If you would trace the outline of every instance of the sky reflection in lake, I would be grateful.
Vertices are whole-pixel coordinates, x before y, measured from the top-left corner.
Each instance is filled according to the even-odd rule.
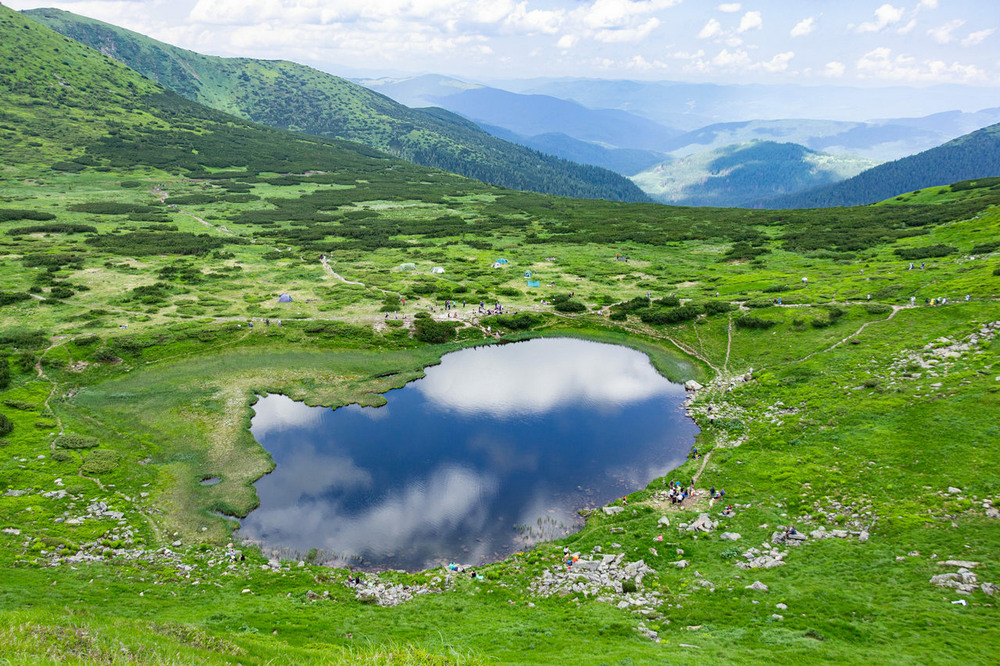
[[[276,469],[256,483],[262,504],[243,521],[241,536],[290,555],[318,548],[328,561],[370,568],[422,568],[452,561],[476,564],[500,558],[542,538],[557,538],[579,527],[578,508],[598,506],[638,488],[682,462],[698,430],[682,411],[683,389],[658,375],[644,355],[626,348],[571,339],[542,339],[508,345],[472,349],[448,355],[422,379],[385,395],[389,403],[380,409],[350,406],[335,410],[308,407],[277,394],[258,401],[251,431],[276,461]]]

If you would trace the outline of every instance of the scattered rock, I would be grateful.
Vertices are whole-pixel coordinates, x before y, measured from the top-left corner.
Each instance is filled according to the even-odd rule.
[[[698,516],[698,518],[686,527],[687,531],[692,531],[711,532],[716,527],[716,523],[712,521],[708,513],[703,513]]]
[[[745,589],[748,589],[760,591],[768,591],[769,587],[765,584],[759,581],[756,581],[750,585],[745,586]]]
[[[682,559],[683,560],[676,561],[672,563],[675,567],[680,568],[682,569],[687,567],[689,564],[687,561]]]
[[[603,512],[607,515],[615,515],[620,513],[623,511],[623,507],[613,506],[607,506],[603,508]]]
[[[741,535],[738,533],[729,532],[725,532],[720,535],[720,539],[725,540],[730,540],[735,541],[740,539]]]
[[[703,386],[695,380],[689,380],[684,384],[686,391],[699,391],[703,389]]]
[[[938,562],[938,566],[952,566],[966,568],[974,568],[980,564],[979,562],[958,560],[947,560]]]
[[[787,610],[787,605],[783,603],[778,603],[777,605],[776,603],[776,608],[780,610]]]
[[[659,526],[669,526],[670,524],[669,518],[666,516],[661,516],[658,521],[657,524]]]

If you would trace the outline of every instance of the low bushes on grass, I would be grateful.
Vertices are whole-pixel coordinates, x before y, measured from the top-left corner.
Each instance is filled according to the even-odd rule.
[[[86,459],[81,467],[81,471],[86,474],[92,474],[97,475],[109,473],[118,467],[121,457],[119,453],[111,450],[94,450],[88,454]]]
[[[751,315],[744,315],[735,319],[734,322],[737,327],[745,329],[768,329],[774,326],[776,323],[775,321]]]
[[[55,444],[58,448],[78,450],[96,448],[99,444],[98,440],[93,437],[86,436],[71,432],[66,432],[56,439]]]

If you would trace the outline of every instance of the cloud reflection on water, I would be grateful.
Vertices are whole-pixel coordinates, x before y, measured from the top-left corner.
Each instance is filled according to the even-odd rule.
[[[322,418],[323,410],[311,407],[301,402],[297,402],[286,396],[278,394],[272,394],[258,400],[253,407],[255,414],[252,420],[252,432],[258,440],[269,433],[294,428],[313,426],[319,423]]]
[[[477,473],[462,466],[441,466],[427,476],[390,492],[359,512],[351,512],[342,497],[318,496],[303,489],[300,476],[286,475],[277,487],[268,488],[269,506],[258,508],[244,520],[240,533],[251,540],[261,540],[304,552],[314,546],[345,557],[355,554],[392,555],[405,548],[407,557],[423,556],[427,565],[433,561],[443,541],[450,541],[451,532],[485,532],[498,482],[491,474]],[[298,470],[310,464],[310,450],[304,449],[289,464]],[[482,543],[463,555],[477,561],[486,556],[490,544]]]
[[[574,402],[584,402],[593,408],[613,409],[641,400],[678,393],[678,388],[656,372],[645,355],[624,347],[563,338],[533,340],[529,343],[479,348],[445,356],[440,365],[428,368],[426,377],[413,384],[428,400],[440,409],[468,413],[485,413],[498,417],[526,414],[541,414]]]

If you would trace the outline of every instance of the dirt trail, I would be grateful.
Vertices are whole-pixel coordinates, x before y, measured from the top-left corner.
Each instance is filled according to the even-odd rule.
[[[321,258],[320,262],[325,272],[329,275],[337,279],[346,284],[357,285],[364,287],[367,286],[361,282],[348,280],[334,271],[329,265],[327,258],[325,256]]]
[[[732,341],[732,331],[733,327],[732,316],[731,312],[728,316],[727,343],[726,354],[725,360],[723,366],[724,371],[728,372],[728,365],[730,356]]]
[[[842,339],[825,349],[814,352],[798,360],[797,363],[803,362],[818,354],[828,352],[834,349],[862,333],[869,325],[873,324],[886,322],[894,318],[899,311],[905,309],[910,309],[910,306],[892,306],[894,311],[885,319],[876,320],[864,323],[858,330]]]

